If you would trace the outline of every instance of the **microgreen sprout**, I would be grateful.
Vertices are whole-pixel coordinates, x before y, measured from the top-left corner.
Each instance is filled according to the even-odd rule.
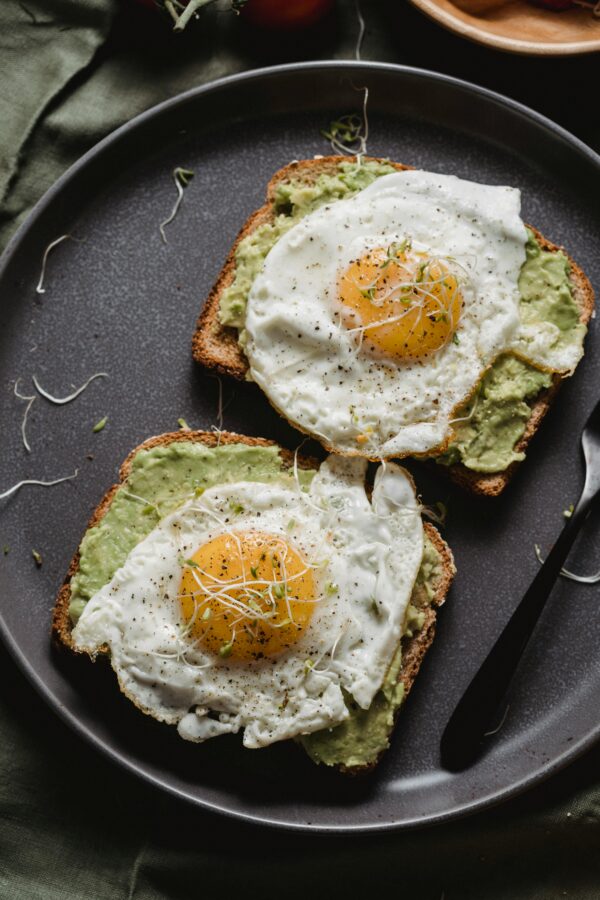
[[[108,421],[108,417],[106,416],[101,419],[93,426],[92,431],[93,433],[97,433],[102,431],[105,427]]]
[[[231,654],[233,646],[233,641],[228,641],[230,642],[225,643],[220,647],[219,652],[219,656],[222,658],[228,658]]]
[[[218,386],[217,409],[217,426],[213,430],[219,433],[219,442],[220,440],[220,434],[223,430],[223,414],[224,410],[223,401],[223,387],[221,378],[217,375],[213,375],[209,373],[209,377],[216,379]]]
[[[46,481],[34,479],[23,480],[17,483],[2,493],[0,493],[0,500],[6,499],[13,494],[17,493],[23,486],[30,485],[36,485],[46,487],[50,487],[63,482],[76,478],[78,474],[78,469],[76,469],[73,475],[68,476],[50,481]]]
[[[365,21],[360,8],[359,0],[355,0],[355,8],[359,27],[355,49],[355,60],[360,62],[361,56],[361,49],[365,31]]]
[[[563,516],[566,518],[571,518],[573,514],[574,510],[574,506],[572,503],[568,508],[563,511]]]
[[[452,341],[455,345],[459,345],[460,344],[460,340],[459,336],[457,332],[454,332],[452,336]]]
[[[182,32],[191,20],[199,18],[198,13],[201,8],[210,4],[214,0],[191,0],[187,4],[179,0],[164,0],[164,7],[171,17],[174,23],[173,28],[174,32]],[[248,0],[231,0],[231,8],[237,15]]]
[[[20,380],[19,378],[15,383],[14,388],[14,395],[19,399],[27,402],[23,417],[21,424],[21,431],[23,444],[27,452],[31,452],[31,447],[28,441],[26,433],[26,425],[29,412],[35,400],[35,395],[24,395],[19,392],[18,387]]]
[[[356,156],[359,165],[363,156],[367,154],[368,126],[367,108],[369,92],[366,86],[364,92],[362,115],[354,114],[345,115],[331,122],[328,130],[322,130],[322,134],[329,142],[333,150],[343,155]]]
[[[185,419],[181,417],[182,418],[178,418],[178,424],[180,429],[186,431],[190,431],[191,429]]]
[[[245,510],[244,506],[238,502],[231,500],[229,503],[229,507],[232,512],[236,515],[242,514]]]
[[[397,243],[395,242],[389,245],[386,251],[386,258],[380,265],[379,269],[384,270],[390,263],[402,261],[401,258],[404,253],[412,247],[412,240],[408,237],[404,237],[402,241]]]
[[[32,550],[32,555],[38,568],[41,567],[43,561],[41,555],[37,550],[33,549]]]
[[[588,576],[584,576],[576,574],[564,568],[561,568],[560,573],[565,578],[579,583],[588,584],[595,584],[600,582],[600,571]],[[540,546],[536,543],[534,546],[536,556],[541,565],[544,563],[544,559],[542,555]]]
[[[257,579],[258,577],[257,567],[253,566],[250,567],[251,574],[254,579]]]
[[[70,395],[60,398],[54,396],[42,388],[35,374],[31,377],[38,393],[53,404],[62,405],[69,403],[76,399],[93,381],[99,378],[109,378],[108,373],[102,372],[94,374],[87,379],[87,381],[72,393]]]
[[[448,512],[447,507],[443,502],[437,501],[432,508],[422,506],[421,513],[431,520],[442,526],[445,524]]]
[[[170,214],[159,226],[159,230],[164,243],[168,244],[165,231],[165,227],[174,220],[178,212],[183,199],[184,190],[188,185],[194,176],[194,171],[180,167],[176,167],[173,172],[173,178],[177,192],[177,198]],[[187,8],[181,18],[191,9],[188,18],[192,15],[196,8],[209,0],[191,0]]]
[[[45,250],[43,255],[40,275],[38,283],[36,287],[36,293],[41,294],[45,293],[45,289],[44,285],[47,262],[50,252],[59,244],[71,236],[68,234],[63,234],[48,245]]]

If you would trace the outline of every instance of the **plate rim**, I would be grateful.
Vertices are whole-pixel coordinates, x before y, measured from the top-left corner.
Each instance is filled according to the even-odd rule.
[[[476,43],[513,54],[525,56],[559,56],[582,55],[600,51],[600,37],[587,40],[556,42],[532,41],[509,37],[500,35],[464,21],[447,10],[440,7],[435,0],[409,0],[413,5],[433,21],[455,34]]]
[[[465,818],[514,798],[528,789],[540,784],[580,756],[600,739],[600,722],[585,736],[536,772],[493,794],[467,802],[450,810],[399,822],[374,822],[367,824],[327,824],[290,821],[236,810],[218,803],[193,796],[139,767],[97,737],[65,706],[55,698],[15,640],[0,608],[0,638],[20,670],[48,707],[91,748],[139,779],[196,808],[211,813],[218,813],[244,823],[298,832],[338,834],[384,832],[414,830]],[[461,90],[481,96],[535,122],[587,158],[600,173],[600,155],[578,138],[546,116],[511,98],[465,80],[415,67],[390,63],[346,60],[323,60],[263,67],[223,77],[192,88],[147,109],[108,134],[71,165],[48,189],[32,208],[11,238],[0,258],[0,280],[5,276],[5,272],[23,239],[55,197],[71,179],[116,142],[142,124],[199,96],[237,83],[289,75],[299,72],[340,71],[377,71],[415,76],[424,80],[447,84]]]

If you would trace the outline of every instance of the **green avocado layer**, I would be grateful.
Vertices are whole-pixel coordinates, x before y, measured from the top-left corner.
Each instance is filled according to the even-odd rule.
[[[300,738],[303,747],[314,762],[332,766],[342,766],[349,768],[373,765],[388,746],[396,715],[405,697],[404,683],[399,678],[402,662],[402,646],[399,646],[387,672],[382,688],[376,695],[368,710],[362,710],[348,694],[345,699],[350,712],[348,719],[333,728],[320,731]],[[441,571],[441,562],[439,554],[431,542],[425,537],[423,560],[416,580],[404,625],[404,637],[411,637],[423,627],[426,609],[430,606]]]
[[[513,461],[524,459],[524,455],[514,449],[524,432],[531,413],[531,403],[542,390],[550,386],[552,376],[511,355],[504,355],[496,361],[481,382],[474,412],[472,403],[467,404],[455,415],[466,420],[457,424],[454,438],[448,449],[437,461],[446,465],[461,463],[468,468],[481,473],[503,472]],[[245,342],[244,328],[246,300],[253,281],[261,269],[267,254],[279,238],[305,216],[324,204],[351,197],[381,176],[396,171],[391,165],[368,161],[359,166],[353,162],[340,163],[336,175],[320,175],[311,186],[292,180],[277,185],[274,203],[276,215],[273,223],[263,224],[240,242],[236,252],[236,273],[232,285],[223,292],[220,303],[220,319],[222,323],[239,329],[241,345]],[[532,232],[528,231],[526,258],[519,277],[521,319],[525,325],[550,323],[558,328],[556,346],[582,341],[587,329],[579,320],[579,312],[571,293],[568,258],[562,253],[542,250]]]
[[[288,476],[277,447],[252,447],[241,444],[229,444],[211,448],[197,442],[182,441],[137,452],[134,458],[130,474],[117,491],[100,523],[87,531],[81,543],[79,571],[71,580],[70,616],[74,625],[93,594],[109,581],[134,547],[156,526],[160,519],[175,509],[194,494],[215,485],[245,480],[268,483]],[[395,711],[402,701],[403,686],[396,681],[402,658],[399,650],[391,665],[384,684],[367,714],[355,707],[350,698],[346,698],[352,711],[349,720],[337,729],[321,732],[303,740],[312,759],[329,764],[359,765],[377,757],[387,746]],[[426,539],[423,559],[406,617],[404,634],[409,635],[422,627],[426,608],[434,595],[440,561],[436,549]],[[303,486],[307,487],[315,474],[314,470],[299,470],[298,474]]]
[[[541,392],[552,385],[552,375],[533,366],[508,353],[498,358],[483,378],[473,399],[457,411],[456,418],[464,420],[456,424],[454,438],[446,453],[438,458],[437,462],[447,465],[460,463],[479,473],[495,473],[503,471],[513,462],[524,460],[525,454],[514,449],[524,433],[532,411],[530,404]],[[569,280],[569,261],[562,252],[551,252],[541,249],[532,232],[528,230],[526,257],[519,276],[520,312],[523,323],[528,325],[549,322],[558,329],[555,346],[583,341],[587,328],[580,322],[578,308],[572,296]]]

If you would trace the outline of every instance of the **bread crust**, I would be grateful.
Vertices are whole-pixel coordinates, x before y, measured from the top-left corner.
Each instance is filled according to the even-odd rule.
[[[432,642],[435,634],[436,610],[445,600],[456,571],[452,553],[436,528],[428,521],[424,526],[425,533],[440,555],[441,568],[431,605],[425,612],[425,620],[422,628],[410,638],[404,641],[402,663],[399,678],[403,683],[405,694],[409,692],[415,680],[424,657]],[[91,516],[87,528],[92,528],[100,522],[108,510],[116,493],[130,473],[135,456],[141,451],[182,441],[194,441],[213,447],[218,445],[242,443],[248,446],[277,447],[284,465],[288,468],[293,468],[295,454],[270,440],[240,435],[229,432],[178,431],[155,436],[143,442],[130,452],[119,469],[119,482],[110,487]],[[61,644],[75,652],[81,652],[74,646],[71,636],[71,625],[68,612],[71,594],[70,583],[79,566],[79,551],[75,552],[57,596],[53,612],[52,631],[54,638]],[[298,467],[305,469],[319,468],[320,461],[315,458],[297,455]],[[374,767],[375,762],[366,767],[340,767],[340,771],[350,774],[355,774]],[[100,652],[106,652],[107,648],[101,648]]]
[[[232,282],[235,276],[235,256],[239,243],[258,226],[274,219],[272,203],[277,185],[291,178],[310,183],[319,175],[335,171],[339,163],[350,158],[341,156],[330,156],[322,158],[294,162],[275,172],[268,185],[265,204],[249,217],[239,233],[199,316],[192,342],[192,355],[197,362],[214,371],[242,380],[246,377],[249,365],[238,342],[236,329],[221,325],[218,314],[222,293]],[[487,474],[478,473],[460,464],[436,467],[448,474],[454,482],[476,494],[492,497],[497,496],[507,487],[520,464],[517,460],[502,472]],[[570,279],[574,298],[579,308],[582,323],[587,324],[592,316],[594,305],[594,293],[591,283],[581,268],[563,247],[553,243],[532,226],[528,226],[533,232],[542,249],[552,252],[562,251],[568,258],[570,266]],[[557,373],[550,388],[541,392],[531,404],[531,413],[524,434],[516,446],[517,452],[525,452],[550,407],[564,378]],[[400,172],[414,167],[373,157],[365,157],[368,161],[387,162]]]

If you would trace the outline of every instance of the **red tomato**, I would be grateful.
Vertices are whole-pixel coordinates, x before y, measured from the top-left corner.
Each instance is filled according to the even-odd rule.
[[[240,13],[250,22],[261,27],[284,30],[313,25],[320,19],[333,7],[335,0],[248,0]]]

